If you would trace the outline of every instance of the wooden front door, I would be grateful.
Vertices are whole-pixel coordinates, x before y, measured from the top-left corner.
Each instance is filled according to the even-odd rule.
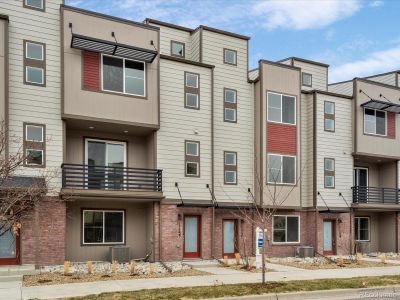
[[[0,238],[0,265],[15,265],[20,264],[20,237],[19,233],[15,234],[10,230],[1,235]]]
[[[200,258],[201,232],[201,216],[184,216],[184,247],[183,258]]]
[[[234,254],[238,252],[238,237],[237,220],[223,220],[223,256],[234,257]]]
[[[323,225],[323,254],[326,255],[334,255],[335,253],[335,247],[336,243],[335,238],[335,221],[333,220],[324,220]]]

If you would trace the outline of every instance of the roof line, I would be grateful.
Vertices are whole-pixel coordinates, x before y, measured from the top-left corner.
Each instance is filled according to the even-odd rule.
[[[305,94],[311,94],[315,93],[320,94],[331,96],[342,98],[351,99],[353,99],[353,97],[348,95],[337,93],[326,91],[314,89],[312,90],[302,90],[301,92]]]
[[[231,36],[237,38],[246,40],[250,40],[250,37],[248,36],[243,35],[227,31],[211,27],[203,25],[200,25],[199,27],[209,31],[225,35]]]
[[[392,85],[387,84],[375,81],[366,79],[364,78],[355,78],[354,80],[368,83],[382,86],[383,87],[391,88],[393,89],[400,90],[400,87],[399,87]]]
[[[273,65],[280,67],[283,67],[299,71],[301,71],[301,68],[299,67],[289,65],[280,63],[278,62],[271,61],[263,59],[259,60],[259,62],[268,64]]]
[[[128,24],[142,27],[148,29],[160,31],[158,27],[147,24],[117,17],[110,15],[105,14],[92,11],[63,4],[61,4],[60,7],[62,9],[66,9],[77,12],[89,15],[96,16],[107,19]]]
[[[313,64],[325,67],[330,67],[328,66],[330,65],[319,62],[307,59],[297,57],[291,56],[293,57],[288,57],[284,59],[278,60],[280,61],[276,61],[279,63],[283,61],[285,61],[291,59],[296,60],[302,62]]]
[[[372,78],[376,77],[381,76],[392,74],[400,73],[400,70],[393,70],[393,71],[382,73],[377,74],[369,76],[367,76],[362,78],[369,79],[367,78]]]
[[[210,68],[212,69],[216,66],[208,64],[197,62],[198,61],[193,61],[181,58],[171,56],[163,54],[160,54],[160,58],[183,63],[189,64],[201,67]]]
[[[171,23],[158,20],[150,18],[146,18],[144,21],[147,25],[149,22],[152,23],[163,26],[168,27],[175,29],[186,31],[191,33],[192,31],[193,33],[194,29],[178,25],[173,24]],[[149,26],[151,26],[150,24]]]

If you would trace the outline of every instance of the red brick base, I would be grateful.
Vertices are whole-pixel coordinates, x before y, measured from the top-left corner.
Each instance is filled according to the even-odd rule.
[[[31,216],[22,222],[20,240],[21,238],[21,263],[24,264],[49,265],[54,264],[61,264],[65,258],[65,233],[66,211],[65,201],[64,203],[57,198],[46,198],[41,201],[37,210],[32,212]]]

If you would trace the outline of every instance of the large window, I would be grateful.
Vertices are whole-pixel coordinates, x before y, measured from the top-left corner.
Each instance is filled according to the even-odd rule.
[[[125,223],[124,220],[124,211],[110,210],[83,210],[83,244],[123,244],[124,242]]]
[[[224,121],[227,122],[237,122],[237,91],[233,89],[224,88]]]
[[[355,217],[355,237],[356,241],[369,241],[370,239],[370,218],[368,217]]]
[[[185,56],[185,44],[180,42],[175,41],[171,41],[171,55],[174,56],[180,57],[184,58]]]
[[[235,152],[224,152],[224,183],[227,184],[237,184],[237,153]]]
[[[268,177],[267,181],[271,184],[296,184],[296,156],[289,156],[274,154],[268,154]]]
[[[146,93],[145,67],[145,63],[122,58],[112,57],[102,55],[102,88],[104,91],[108,91],[144,97]]]
[[[296,97],[269,92],[267,94],[268,107],[267,118],[269,122],[273,122],[280,123],[296,125]]]
[[[224,50],[224,63],[227,64],[233,65],[237,65],[237,52],[235,50],[225,49]]]
[[[370,134],[381,135],[385,136],[387,133],[387,116],[385,111],[382,111],[364,108],[364,133]]]
[[[327,131],[334,132],[335,130],[335,104],[332,102],[325,101],[324,104],[324,130]]]
[[[184,92],[185,96],[185,108],[195,109],[199,109],[200,107],[200,83],[199,81],[200,75],[195,73],[186,72],[184,73],[185,79],[185,88]]]
[[[299,216],[273,216],[273,243],[300,243],[300,231]]]
[[[194,141],[185,141],[185,176],[194,177],[199,177],[200,175],[200,142]]]
[[[45,44],[36,42],[28,41],[24,40],[24,61],[23,59],[24,65],[24,83],[27,84],[39,86],[45,86],[45,72],[46,68],[45,53]]]
[[[327,188],[334,188],[335,186],[335,160],[332,158],[325,158],[324,161],[324,187]]]
[[[44,125],[38,124],[32,124],[24,123],[24,141],[23,145],[24,151],[24,165],[28,167],[45,167],[45,129]]]

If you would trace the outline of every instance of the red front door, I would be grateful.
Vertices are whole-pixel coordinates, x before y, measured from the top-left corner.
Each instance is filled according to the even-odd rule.
[[[201,218],[202,217],[198,216],[189,215],[184,217],[184,247],[183,258],[200,258],[201,232]]]
[[[231,258],[235,256],[233,255],[238,252],[238,239],[237,220],[223,220],[223,256],[227,256]]]
[[[20,247],[20,236],[18,231],[18,234],[15,234],[10,230],[0,236],[0,265],[16,265],[20,263],[20,255],[19,251]]]
[[[331,220],[324,220],[323,223],[323,254],[326,255],[334,255],[335,253],[335,247],[336,243],[335,238],[335,221]]]

